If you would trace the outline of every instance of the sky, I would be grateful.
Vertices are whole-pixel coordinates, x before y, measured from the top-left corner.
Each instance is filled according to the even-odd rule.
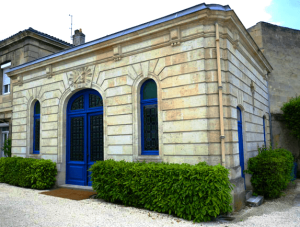
[[[247,29],[260,21],[263,21],[282,26],[300,30],[300,0],[205,0],[207,1],[191,0],[178,1],[170,0],[151,0],[147,1],[135,0],[112,0],[108,1],[98,0],[53,0],[49,1],[41,0],[16,0],[1,2],[0,21],[0,41],[18,32],[29,28],[30,27],[39,31],[71,43],[71,17],[68,15],[73,15],[73,30],[81,28],[86,37],[86,42],[147,22],[202,3],[211,4],[229,5],[235,12]]]

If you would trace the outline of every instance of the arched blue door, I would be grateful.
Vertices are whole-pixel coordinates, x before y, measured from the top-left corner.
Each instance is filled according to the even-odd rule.
[[[72,97],[69,101],[67,109],[67,146],[66,169],[66,184],[85,185],[91,185],[90,176],[88,170],[95,161],[99,160],[103,160],[103,107],[103,103],[102,98],[97,91],[91,89],[87,89],[78,92],[74,95]]]
[[[244,157],[243,140],[243,136],[242,119],[242,112],[240,108],[238,106],[237,108],[237,118],[238,132],[239,148],[239,154],[241,170],[242,171],[241,174],[243,178],[245,178],[244,171]]]

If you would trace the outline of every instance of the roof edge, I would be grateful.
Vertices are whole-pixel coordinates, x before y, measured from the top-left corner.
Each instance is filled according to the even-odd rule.
[[[19,35],[24,34],[22,33],[32,32],[40,36],[53,41],[64,45],[69,47],[73,47],[74,45],[62,40],[47,34],[34,29],[30,27],[29,28],[22,31],[20,31],[9,37],[2,40],[0,40],[0,45],[6,41],[7,41],[16,37]]]
[[[118,32],[111,34],[89,42],[80,45],[60,52],[41,58],[12,68],[7,71],[8,73],[22,68],[51,59],[69,53],[88,47],[94,45],[119,37],[125,35],[159,24],[165,22],[190,14],[206,9],[208,9],[218,11],[230,11],[232,10],[229,5],[221,6],[223,5],[213,4],[208,4],[202,3],[192,7],[179,11],[157,19],[138,25]]]

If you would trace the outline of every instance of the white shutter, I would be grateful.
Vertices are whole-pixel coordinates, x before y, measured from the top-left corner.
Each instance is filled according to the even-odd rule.
[[[6,75],[6,71],[7,72],[9,68],[5,68],[7,69],[3,69],[3,86],[6,85],[10,84],[10,78]]]

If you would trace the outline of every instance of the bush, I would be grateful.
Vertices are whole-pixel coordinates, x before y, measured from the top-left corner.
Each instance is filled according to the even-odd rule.
[[[49,160],[41,160],[29,158],[13,157],[11,158],[0,158],[0,182],[23,187],[41,189],[46,189],[51,188],[54,184],[56,180],[55,176],[57,175],[56,164]]]
[[[3,147],[2,148],[3,151],[5,156],[7,157],[11,157],[11,139],[9,138],[5,140],[4,143]]]
[[[248,164],[248,170],[245,170],[246,173],[252,174],[251,181],[253,187],[256,194],[263,195],[267,198],[277,198],[281,196],[282,190],[286,189],[287,185],[291,180],[291,174],[293,166],[293,156],[290,151],[280,148],[274,149],[270,148],[259,148],[259,154],[255,157],[249,159]]]
[[[286,103],[284,103],[283,107],[280,109],[283,111],[283,115],[284,121],[287,127],[287,128],[291,130],[291,134],[295,136],[299,141],[300,139],[300,95],[299,97],[293,98],[288,102]]]
[[[140,207],[159,212],[172,214],[184,219],[193,220],[197,222],[204,221],[208,221],[222,213],[230,212],[232,209],[230,205],[232,199],[231,194],[232,186],[228,178],[229,171],[225,168],[219,165],[215,166],[210,166],[205,163],[199,163],[198,165],[180,164],[156,163],[138,163],[121,161],[108,160],[96,162],[91,168],[92,173],[91,175],[93,189],[97,191],[97,196],[110,202],[121,203],[128,206]]]

